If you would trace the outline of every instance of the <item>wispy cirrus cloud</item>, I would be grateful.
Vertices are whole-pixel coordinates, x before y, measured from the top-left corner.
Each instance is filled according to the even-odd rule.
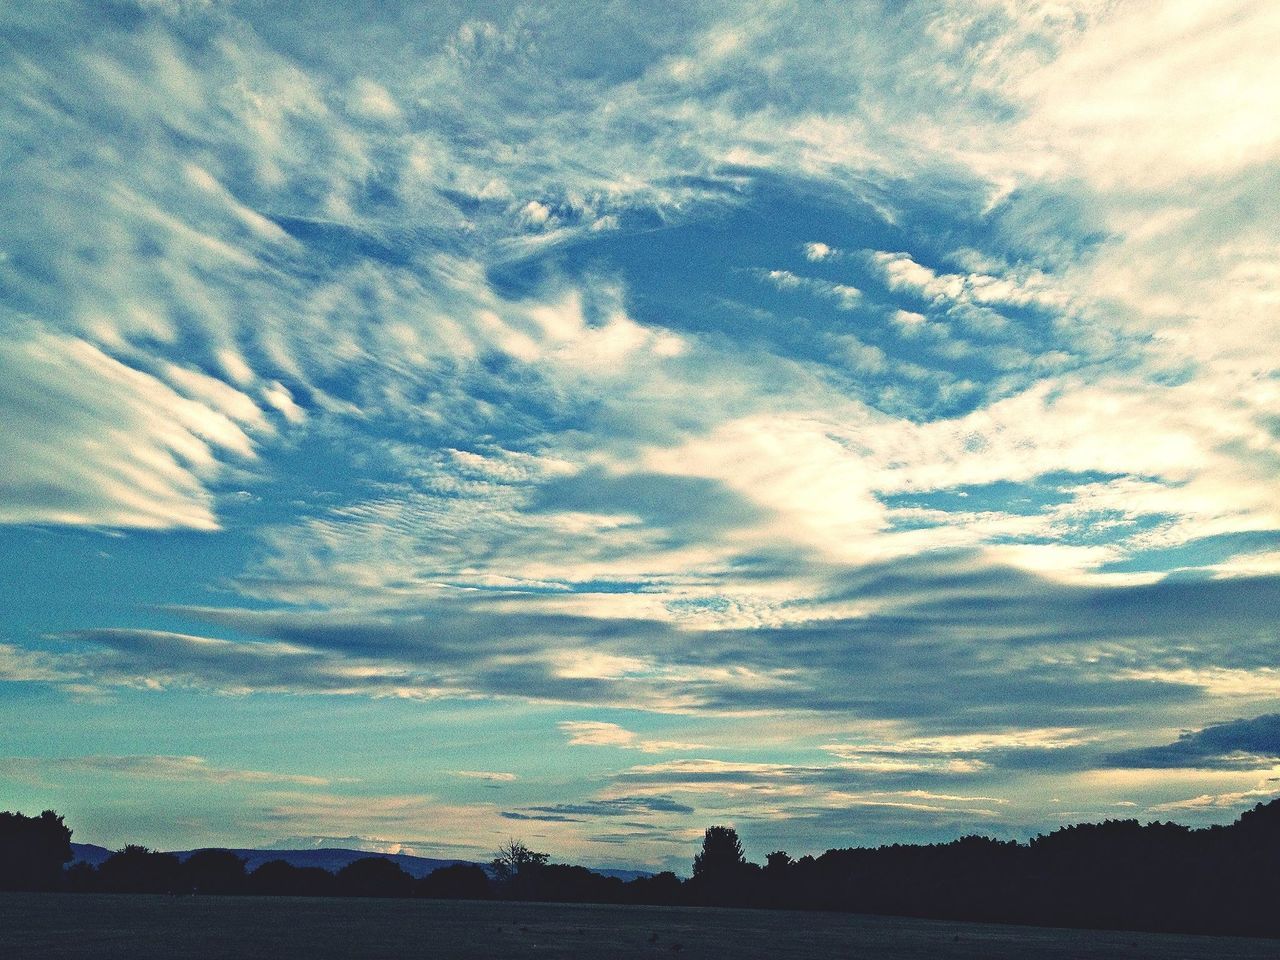
[[[12,775],[32,776],[98,774],[134,779],[221,784],[276,784],[321,787],[337,782],[331,778],[302,774],[243,769],[219,766],[200,756],[139,755],[135,756],[92,755],[76,757],[0,757],[0,765]],[[339,778],[339,782],[356,782],[351,778]]]

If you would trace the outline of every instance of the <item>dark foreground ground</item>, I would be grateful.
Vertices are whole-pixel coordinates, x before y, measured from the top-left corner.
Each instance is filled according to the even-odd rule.
[[[429,958],[623,960],[634,958],[771,958],[873,960],[992,960],[1150,958],[1225,960],[1280,957],[1280,941],[968,924],[852,915],[716,909],[407,900],[27,894],[0,894],[0,956],[8,960],[76,958],[143,960],[150,958],[276,960],[340,958]]]

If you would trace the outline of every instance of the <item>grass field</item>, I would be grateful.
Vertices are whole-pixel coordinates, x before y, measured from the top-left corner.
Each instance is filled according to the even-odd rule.
[[[799,960],[942,960],[947,957],[992,960],[1151,958],[1181,960],[1237,960],[1280,957],[1280,941],[1035,928],[847,915],[715,909],[405,900],[25,894],[0,894],[0,957],[10,960],[77,958],[144,960],[148,958],[302,960],[333,958],[571,958],[611,960],[638,958],[795,958]]]

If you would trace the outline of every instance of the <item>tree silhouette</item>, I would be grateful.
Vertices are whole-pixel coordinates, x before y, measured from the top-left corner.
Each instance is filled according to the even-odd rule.
[[[63,817],[48,809],[36,817],[29,817],[17,812],[0,812],[0,890],[54,890],[60,883],[63,865],[72,859],[70,840],[72,832],[63,822]]]
[[[533,851],[522,842],[513,838],[498,848],[490,864],[494,877],[506,895],[511,898],[532,898],[535,892],[538,872],[549,862],[549,854]]]
[[[705,831],[702,847],[693,862],[692,888],[696,899],[708,903],[722,904],[745,901],[750,871],[759,869],[746,862],[738,835],[733,828],[725,826],[712,826]]]
[[[716,879],[732,876],[738,873],[746,862],[738,835],[734,829],[726,826],[711,826],[705,832],[701,852],[696,854],[693,863],[693,877]]]

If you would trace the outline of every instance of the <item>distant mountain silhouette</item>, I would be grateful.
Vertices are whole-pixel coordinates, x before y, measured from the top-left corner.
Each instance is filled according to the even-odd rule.
[[[71,847],[73,856],[71,864],[83,862],[95,867],[99,866],[109,858],[115,851],[93,844],[84,844],[72,842]]]
[[[319,848],[292,850],[278,850],[231,848],[231,852],[245,860],[247,872],[251,872],[266,862],[282,860],[295,867],[318,867],[334,873],[356,861],[372,857],[385,859],[395,864],[415,879],[423,877],[440,868],[469,861],[454,859],[440,859],[419,857],[405,854],[392,854],[373,851],[335,848]],[[195,850],[173,851],[183,861],[193,854]]]
[[[357,860],[372,857],[381,857],[394,863],[415,879],[420,879],[441,868],[458,864],[479,866],[487,872],[491,872],[490,864],[458,859],[441,859],[354,849],[322,848],[288,850],[243,848],[225,848],[246,861],[246,871],[251,873],[264,863],[281,860],[295,867],[316,867],[335,873]],[[71,843],[73,862],[84,862],[96,868],[108,859],[115,851],[94,844]],[[652,876],[650,872],[626,869],[592,868],[593,872],[625,881]],[[198,850],[169,851],[184,861]]]

